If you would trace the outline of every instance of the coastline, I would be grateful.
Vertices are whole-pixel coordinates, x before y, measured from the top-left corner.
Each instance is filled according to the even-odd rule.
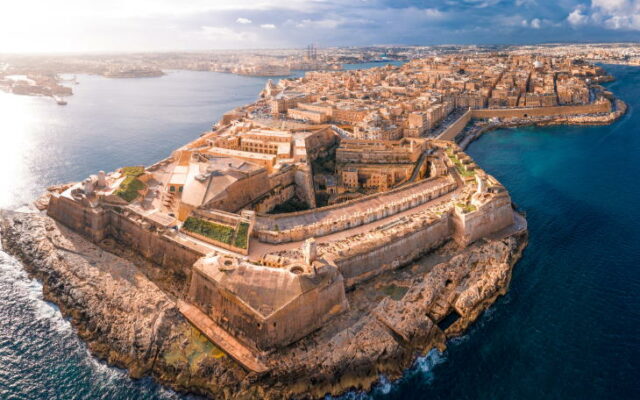
[[[484,240],[460,253],[450,244],[414,263],[409,269],[428,271],[416,274],[410,281],[402,280],[407,292],[400,301],[384,300],[374,309],[374,316],[361,316],[350,331],[352,336],[323,342],[321,330],[293,345],[273,360],[271,372],[262,376],[244,371],[240,366],[197,333],[178,311],[174,299],[149,279],[143,270],[131,262],[103,250],[49,218],[36,213],[20,213],[3,211],[2,216],[2,240],[5,250],[22,261],[27,271],[42,282],[45,299],[58,305],[63,315],[69,317],[79,336],[87,343],[92,354],[112,365],[127,369],[133,379],[149,375],[161,383],[176,390],[217,398],[321,398],[327,393],[337,395],[353,389],[368,390],[379,381],[381,375],[396,380],[420,356],[435,348],[442,351],[446,346],[446,339],[460,334],[501,295],[507,291],[513,267],[520,258],[527,242],[526,228],[500,239]],[[466,314],[444,330],[419,318],[403,320],[403,316],[437,312],[439,299],[450,295],[458,289],[470,294],[459,301]],[[401,271],[385,273],[354,292],[373,289]],[[453,275],[455,285],[443,285]],[[399,329],[406,333],[401,339],[396,336]],[[425,298],[433,301],[425,304]]]

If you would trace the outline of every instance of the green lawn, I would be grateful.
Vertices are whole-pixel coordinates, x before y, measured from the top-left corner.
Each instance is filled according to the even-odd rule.
[[[133,167],[123,167],[121,170],[122,174],[126,176],[126,177],[114,193],[126,201],[130,202],[137,198],[139,194],[139,191],[145,188],[145,184],[137,178],[137,177],[145,173],[144,167],[138,166]]]
[[[238,225],[236,232],[236,235],[234,243],[234,246],[239,248],[246,249],[248,244],[248,238],[249,224],[244,222],[243,222]]]
[[[195,217],[188,217],[183,224],[183,228],[191,232],[193,232],[223,243],[231,245],[234,232],[234,228]]]

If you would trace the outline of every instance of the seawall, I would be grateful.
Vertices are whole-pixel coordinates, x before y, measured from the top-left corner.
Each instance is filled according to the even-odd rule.
[[[506,118],[522,118],[552,116],[565,116],[587,114],[610,113],[612,110],[611,103],[606,101],[583,105],[559,106],[539,107],[496,109],[471,109],[466,112],[439,135],[437,139],[453,141],[457,135],[461,133],[469,122],[473,119]]]

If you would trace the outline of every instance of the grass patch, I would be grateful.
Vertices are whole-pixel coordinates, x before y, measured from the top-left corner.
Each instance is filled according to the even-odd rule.
[[[136,178],[145,173],[144,167],[140,166],[121,167],[121,173],[126,177],[114,193],[126,201],[130,202],[137,198],[139,194],[139,191],[145,188],[145,184]]]
[[[145,188],[145,184],[134,176],[129,174],[123,181],[115,192],[115,194],[123,199],[128,202],[132,201],[139,196],[139,191]]]
[[[144,167],[140,166],[128,166],[130,167],[125,167],[121,168],[121,173],[127,176],[132,176],[137,177],[143,174],[144,174],[145,170]]]
[[[183,224],[183,228],[191,232],[196,233],[214,240],[231,245],[234,232],[234,228],[224,225],[219,224],[194,217],[188,217]]]
[[[246,249],[248,244],[248,237],[249,225],[250,224],[243,222],[238,225],[234,242],[234,246],[239,248]]]

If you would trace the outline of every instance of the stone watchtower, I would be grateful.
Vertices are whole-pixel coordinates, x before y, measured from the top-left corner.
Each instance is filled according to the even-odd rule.
[[[315,261],[317,257],[317,246],[316,242],[314,238],[308,238],[304,243],[302,249],[305,263],[312,266],[313,261]]]

